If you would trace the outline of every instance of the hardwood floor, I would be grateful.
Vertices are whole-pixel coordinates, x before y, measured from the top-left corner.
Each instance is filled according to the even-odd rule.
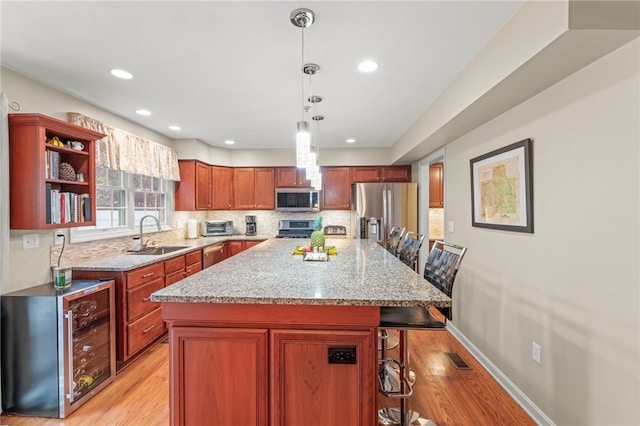
[[[410,407],[440,426],[491,425],[535,425],[535,423],[460,344],[448,331],[411,331],[411,365],[416,374],[416,383]],[[116,380],[66,419],[50,419],[1,415],[0,424],[14,426],[33,425],[90,426],[169,425],[168,345],[160,343],[118,375]],[[446,352],[458,352],[471,369],[467,370],[457,369]],[[379,406],[397,406],[397,402],[379,394]],[[239,425],[215,425],[210,426],[243,426]]]

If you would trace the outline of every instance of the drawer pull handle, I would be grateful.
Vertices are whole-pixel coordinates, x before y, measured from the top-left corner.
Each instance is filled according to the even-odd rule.
[[[151,300],[151,296],[144,298],[143,301],[144,302],[150,301]]]
[[[147,278],[150,277],[154,275],[154,272],[150,272],[152,273],[145,274],[141,277],[143,278]]]
[[[146,334],[152,330],[152,329],[156,327],[155,323],[154,325],[152,325],[148,327],[143,330],[143,334]]]

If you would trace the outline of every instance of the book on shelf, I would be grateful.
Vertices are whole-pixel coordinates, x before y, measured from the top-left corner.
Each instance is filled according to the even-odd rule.
[[[45,186],[45,207],[46,215],[45,219],[47,224],[51,224],[52,222],[52,188],[50,183],[46,183]]]

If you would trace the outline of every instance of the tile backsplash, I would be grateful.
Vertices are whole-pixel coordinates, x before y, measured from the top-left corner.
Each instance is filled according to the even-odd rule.
[[[231,211],[175,211],[173,218],[173,230],[168,231],[145,234],[145,242],[148,237],[149,244],[153,245],[174,243],[187,238],[187,220],[196,219],[199,223],[205,220],[233,220],[233,234],[240,235],[245,235],[245,215],[256,215],[257,234],[266,238],[271,238],[278,234],[278,219],[315,219],[317,215],[322,216],[323,226],[332,225],[341,225],[347,227],[347,234],[350,235],[350,219],[351,211],[333,210],[328,210],[315,213],[286,213],[269,210],[254,210],[242,211],[235,210]],[[80,243],[66,244],[62,252],[62,245],[52,246],[50,252],[50,266],[56,266],[60,255],[60,266],[64,267],[78,265],[105,257],[121,254],[131,249],[132,236],[128,236]]]

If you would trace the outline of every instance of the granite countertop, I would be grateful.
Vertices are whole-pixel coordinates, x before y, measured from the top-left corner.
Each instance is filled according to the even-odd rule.
[[[337,255],[329,257],[329,261],[303,261],[301,255],[293,255],[294,247],[309,241],[293,239],[270,239],[163,289],[152,294],[151,301],[162,302],[220,303],[251,304],[293,304],[371,306],[433,306],[444,307],[451,306],[451,299],[437,289],[375,242],[370,240],[338,239],[327,238],[326,245],[336,247]]]
[[[142,255],[128,252],[95,260],[82,264],[73,266],[72,270],[77,270],[90,271],[94,270],[107,271],[127,271],[151,264],[174,257],[209,246],[232,240],[265,240],[273,237],[269,235],[246,236],[242,234],[234,235],[210,237],[203,237],[191,240],[181,240],[170,243],[159,245],[159,247],[166,246],[185,246],[185,248],[162,255]]]

